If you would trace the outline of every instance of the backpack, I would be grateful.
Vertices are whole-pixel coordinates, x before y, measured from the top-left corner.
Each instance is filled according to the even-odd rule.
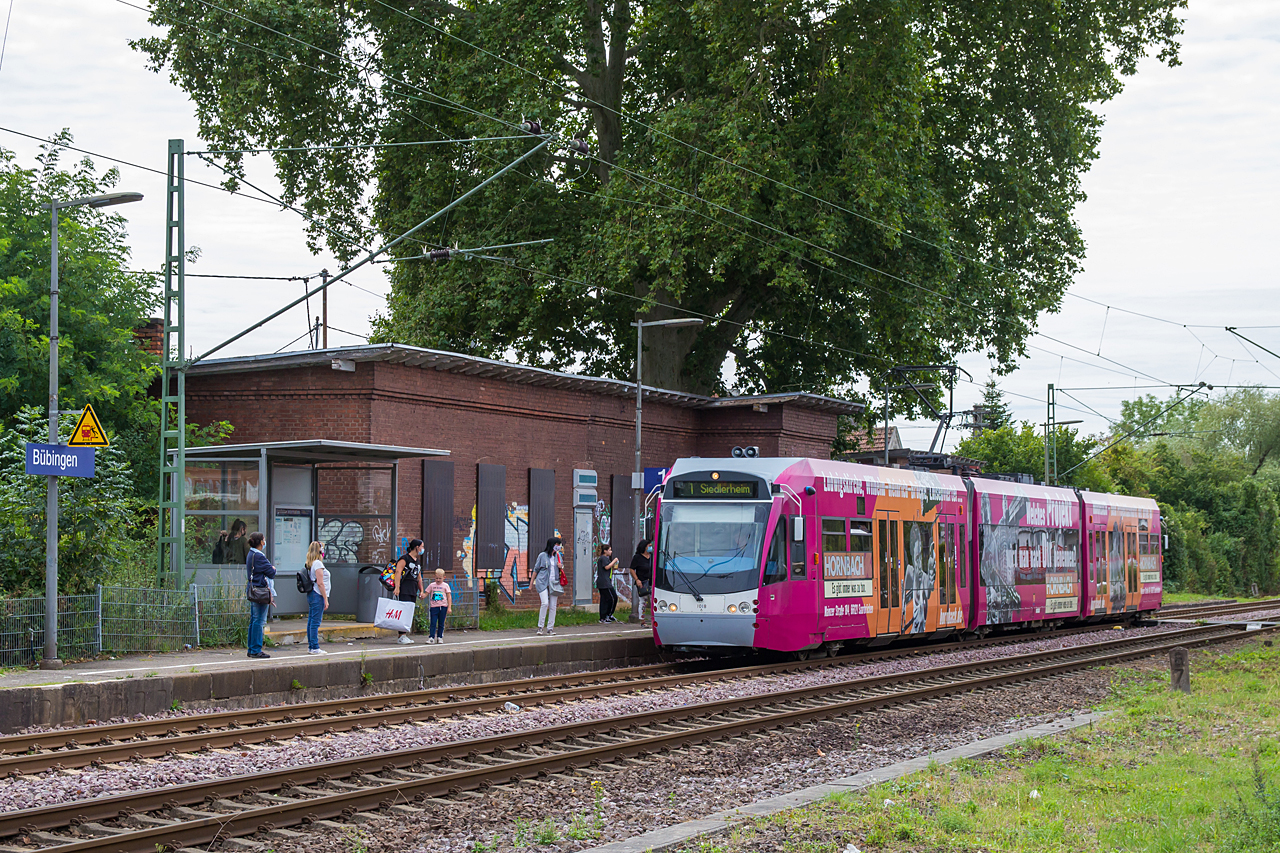
[[[298,591],[303,594],[308,594],[314,590],[315,586],[309,570],[296,573],[296,586]]]

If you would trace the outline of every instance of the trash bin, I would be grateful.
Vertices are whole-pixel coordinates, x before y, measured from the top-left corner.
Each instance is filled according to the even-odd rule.
[[[380,599],[390,597],[380,579],[382,567],[374,565],[365,565],[358,570],[357,581],[356,621],[362,623],[373,623],[376,617]]]

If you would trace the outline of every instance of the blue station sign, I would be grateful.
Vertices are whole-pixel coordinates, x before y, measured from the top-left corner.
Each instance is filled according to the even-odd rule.
[[[26,447],[26,473],[30,475],[55,476],[65,476],[91,478],[95,476],[95,450],[91,447],[83,448],[27,442]]]

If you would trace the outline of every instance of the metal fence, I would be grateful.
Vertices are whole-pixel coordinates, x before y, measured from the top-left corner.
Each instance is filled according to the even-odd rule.
[[[94,594],[58,597],[58,649],[61,659],[81,659],[103,654],[178,650],[184,647],[242,645],[247,635],[249,612],[242,585],[193,585],[183,590],[143,589],[98,586]],[[18,598],[0,600],[0,667],[31,666],[40,660],[44,643],[44,598]],[[478,628],[481,587],[477,582],[452,581],[453,605],[447,623],[448,629]],[[418,608],[424,632],[428,621],[427,607]]]

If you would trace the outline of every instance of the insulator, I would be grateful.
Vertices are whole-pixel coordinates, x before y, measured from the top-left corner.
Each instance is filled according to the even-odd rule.
[[[542,128],[540,122],[534,119],[523,121],[523,128],[528,132],[535,135],[540,135],[542,132]]]
[[[570,150],[574,152],[585,156],[590,154],[590,147],[586,140],[579,138],[574,138],[569,145]]]
[[[449,260],[452,255],[452,250],[448,249],[434,249],[429,252],[428,255],[431,260]]]

